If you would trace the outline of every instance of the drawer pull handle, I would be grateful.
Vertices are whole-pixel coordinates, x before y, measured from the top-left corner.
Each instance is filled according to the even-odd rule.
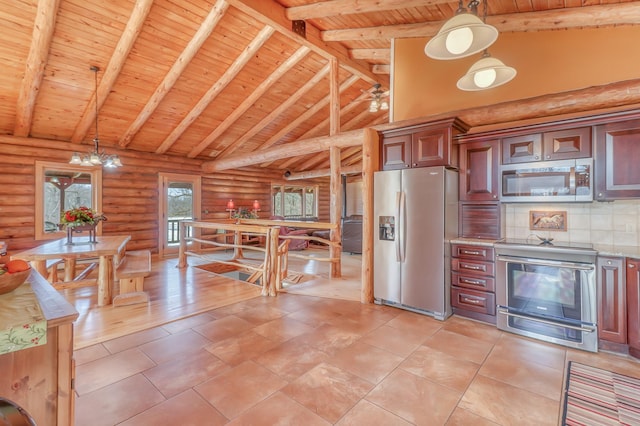
[[[463,296],[461,302],[463,303],[467,303],[475,305],[483,305],[484,303],[483,299],[478,299],[465,296]]]
[[[462,269],[478,270],[483,270],[485,269],[481,266],[477,266],[466,264],[460,265]]]
[[[480,251],[468,250],[462,250],[462,254],[475,255],[481,255],[482,253]]]
[[[485,282],[480,280],[474,280],[466,278],[462,278],[461,277],[460,282],[468,284],[481,286],[485,285]]]

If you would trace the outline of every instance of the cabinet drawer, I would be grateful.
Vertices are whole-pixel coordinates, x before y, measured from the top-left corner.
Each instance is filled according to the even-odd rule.
[[[495,292],[495,281],[493,277],[485,277],[473,276],[456,272],[452,272],[451,277],[451,285],[462,287],[469,288],[481,291],[486,291]]]
[[[451,287],[452,294],[452,298],[451,302],[453,307],[490,315],[495,315],[496,311],[495,295],[491,293],[455,287]]]
[[[452,271],[460,272],[464,272],[466,274],[485,276],[487,275],[494,276],[494,263],[492,262],[473,261],[469,260],[453,258],[451,263]]]
[[[466,245],[452,244],[452,257],[457,258],[469,259],[473,259],[494,262],[494,251],[493,247],[489,247],[476,245]]]

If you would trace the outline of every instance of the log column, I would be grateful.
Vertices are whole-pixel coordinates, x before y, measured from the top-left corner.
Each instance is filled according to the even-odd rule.
[[[330,241],[337,243],[341,243],[341,225],[340,221],[342,212],[341,181],[341,151],[339,147],[332,146],[330,148],[330,222],[337,226],[330,233]],[[334,57],[330,62],[330,136],[334,136],[340,133],[340,109],[339,86],[339,63]],[[337,278],[341,277],[341,244],[330,245],[330,257],[337,260],[331,262],[330,274],[332,278]]]
[[[362,278],[361,299],[361,303],[372,303],[374,300],[373,285],[373,246],[375,221],[373,205],[374,188],[373,181],[373,173],[378,169],[378,154],[379,136],[376,130],[370,128],[365,130],[364,136],[362,160],[363,202],[362,261],[362,270],[361,274]]]

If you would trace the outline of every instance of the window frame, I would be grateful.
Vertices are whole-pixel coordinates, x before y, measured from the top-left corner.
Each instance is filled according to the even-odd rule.
[[[319,203],[319,185],[301,185],[279,184],[273,184],[271,189],[272,209],[272,215],[276,216],[276,207],[275,194],[280,192],[280,208],[281,214],[277,215],[286,218],[318,219]],[[295,192],[300,190],[302,194],[301,201],[301,214],[289,216],[285,215],[285,193],[290,192]],[[313,213],[309,215],[306,214],[307,203],[306,198],[306,194],[313,191],[314,199]],[[290,188],[290,191],[285,191],[286,188]]]
[[[85,173],[91,175],[92,197],[92,209],[98,212],[102,212],[102,168],[99,166],[85,166],[43,161],[35,161],[35,210],[34,235],[36,240],[49,240],[63,238],[67,235],[63,229],[55,232],[45,232],[44,221],[44,185],[46,172],[50,170],[66,172],[76,172]],[[102,222],[99,222],[96,228],[96,235],[102,235]]]

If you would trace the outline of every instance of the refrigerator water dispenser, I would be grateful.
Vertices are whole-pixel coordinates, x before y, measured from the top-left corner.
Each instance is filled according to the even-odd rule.
[[[379,216],[379,240],[394,241],[395,239],[395,216]]]

